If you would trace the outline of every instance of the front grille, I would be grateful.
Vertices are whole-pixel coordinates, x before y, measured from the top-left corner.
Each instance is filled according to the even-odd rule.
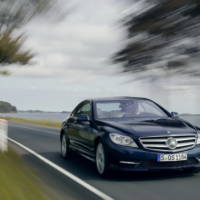
[[[197,138],[195,134],[189,134],[185,135],[173,135],[161,136],[157,136],[141,137],[139,140],[144,149],[147,149],[155,151],[168,152],[176,152],[190,149],[194,147],[196,143]],[[169,141],[172,140],[176,143],[175,144],[172,149],[170,145],[169,146]]]

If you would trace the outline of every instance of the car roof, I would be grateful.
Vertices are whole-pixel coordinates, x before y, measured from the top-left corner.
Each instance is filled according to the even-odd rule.
[[[91,101],[95,102],[100,101],[105,101],[120,100],[131,100],[135,99],[144,100],[151,100],[146,98],[140,97],[135,97],[125,96],[121,96],[119,97],[107,97],[97,98],[87,99],[87,101]]]

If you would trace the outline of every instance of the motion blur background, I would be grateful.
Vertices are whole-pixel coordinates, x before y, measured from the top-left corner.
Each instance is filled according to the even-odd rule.
[[[109,194],[120,199],[130,199],[133,195],[145,198],[170,199],[170,195],[180,199],[197,199],[199,181],[198,176],[177,176],[173,180],[168,173],[158,177],[150,176],[135,177],[133,182],[131,177],[112,181],[103,180],[96,176],[95,169],[84,161],[65,162],[60,158],[59,147],[59,129],[49,129],[53,128],[60,128],[62,120],[66,118],[77,103],[87,98],[115,96],[137,96],[150,98],[161,104],[170,111],[180,112],[181,116],[196,125],[200,125],[200,83],[199,79],[200,75],[199,59],[200,49],[200,0],[78,0],[0,0],[0,117],[9,120],[8,135],[11,139],[15,139],[33,150],[94,186]],[[0,200],[14,199],[28,200],[64,199],[73,194],[81,196],[77,199],[84,199],[84,193],[88,198],[89,192],[80,190],[72,184],[52,170],[48,170],[47,166],[33,160],[32,156],[16,147],[13,143],[9,142],[9,151],[4,153],[0,152]],[[7,140],[7,122],[3,120],[0,129],[5,131],[0,134],[0,142],[3,135]],[[81,165],[81,170],[76,167]],[[40,125],[38,128],[32,125]],[[148,189],[144,193],[144,187]]]
[[[0,0],[0,67],[2,76],[0,78],[0,92],[1,100],[7,101],[15,105],[19,110],[70,111],[80,101],[86,98],[104,96],[139,96],[151,98],[170,110],[183,113],[200,114],[199,102],[199,77],[200,73],[199,62],[199,26],[200,4],[198,0],[154,0],[150,1],[142,0],[126,0],[122,1],[116,0],[103,0],[99,1],[87,0],[49,0]]]

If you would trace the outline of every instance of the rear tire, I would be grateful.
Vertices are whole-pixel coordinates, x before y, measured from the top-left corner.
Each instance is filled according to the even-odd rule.
[[[97,171],[100,176],[105,177],[108,175],[109,168],[109,164],[108,157],[106,151],[102,142],[100,142],[97,144],[96,151],[96,167]]]
[[[71,152],[69,146],[69,141],[68,137],[64,134],[63,133],[61,140],[61,155],[64,159],[68,159],[70,156]]]

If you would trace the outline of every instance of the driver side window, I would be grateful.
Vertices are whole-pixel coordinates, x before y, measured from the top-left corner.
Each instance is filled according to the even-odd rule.
[[[85,104],[78,109],[74,114],[74,116],[77,116],[81,114],[85,114],[89,116],[91,116],[91,107],[90,103],[87,103]]]

